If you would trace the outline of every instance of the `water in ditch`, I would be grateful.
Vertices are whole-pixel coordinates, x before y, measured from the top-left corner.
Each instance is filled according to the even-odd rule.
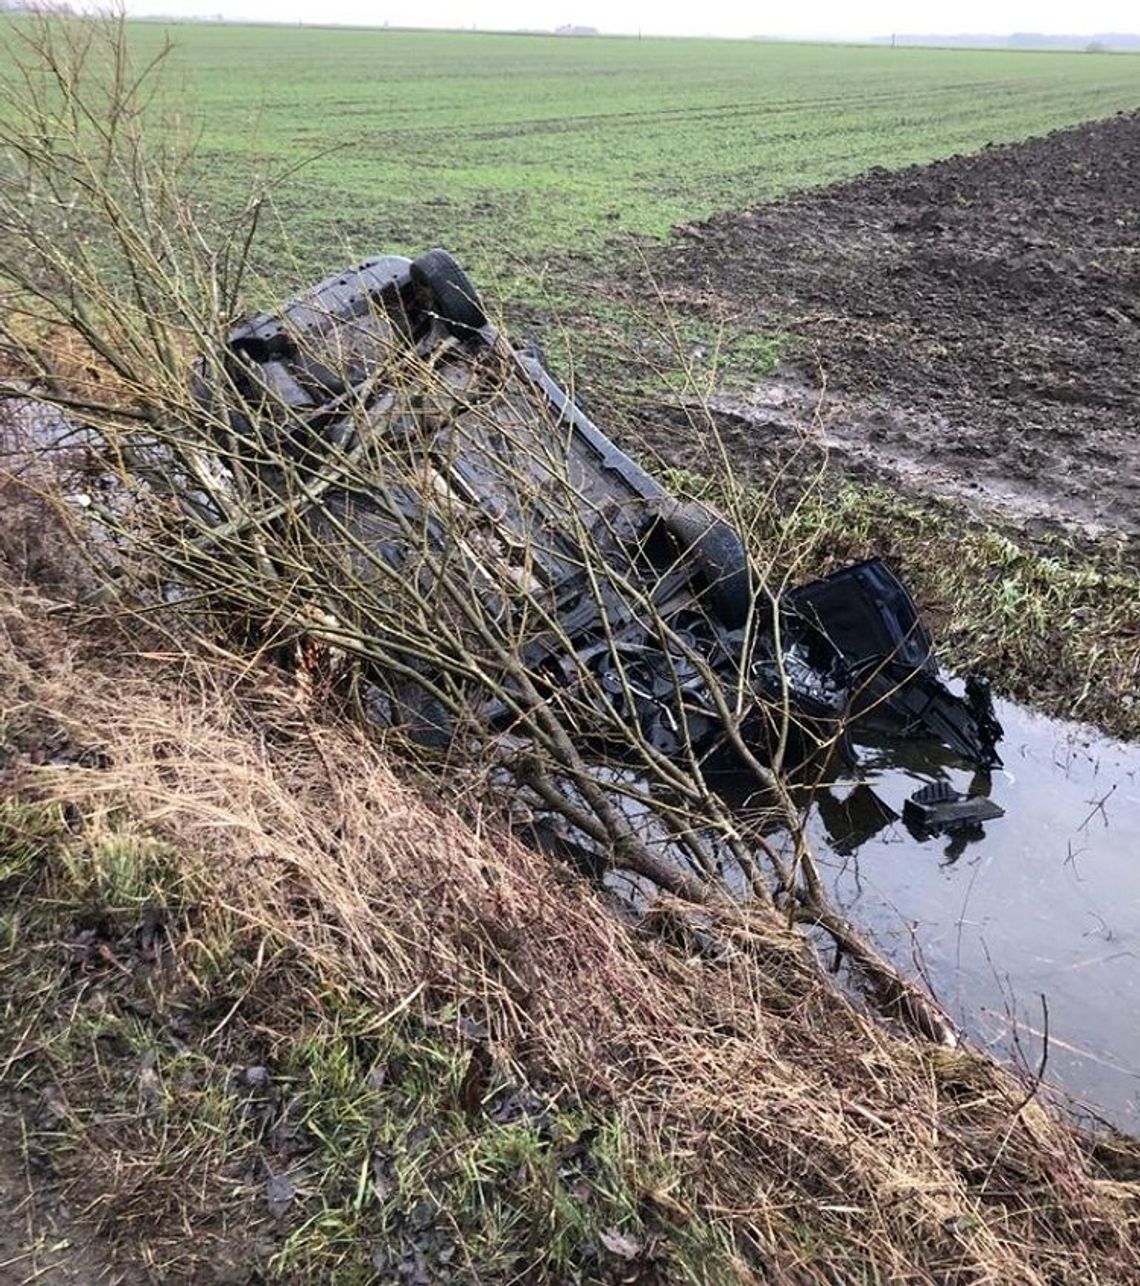
[[[1020,1061],[1035,1073],[1045,1050],[1045,1081],[1059,1086],[1095,1113],[1127,1131],[1140,1134],[1140,746],[1118,743],[1080,725],[1050,719],[1008,702],[999,702],[1005,766],[987,782],[972,781],[970,772],[939,763],[926,746],[900,744],[861,752],[861,781],[837,784],[819,795],[808,824],[818,858],[840,908],[867,931],[898,965],[922,975],[949,1013],[973,1039],[1000,1059]],[[1006,815],[957,834],[935,836],[913,829],[903,818],[904,802],[917,788],[943,779],[962,791],[984,789]]]

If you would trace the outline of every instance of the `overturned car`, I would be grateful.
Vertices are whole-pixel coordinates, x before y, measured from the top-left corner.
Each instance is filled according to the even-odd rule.
[[[701,505],[678,500],[607,437],[547,369],[537,349],[516,345],[492,323],[467,275],[444,250],[414,258],[380,256],[320,283],[274,314],[258,314],[231,330],[221,356],[203,365],[198,391],[236,486],[256,509],[260,548],[284,585],[310,584],[322,637],[365,658],[372,716],[403,728],[419,741],[446,746],[465,725],[506,735],[554,710],[582,741],[612,742],[614,727],[630,728],[647,754],[708,762],[749,752],[789,767],[869,733],[933,738],[978,767],[995,766],[1000,732],[984,681],[970,680],[959,698],[940,679],[927,633],[906,590],[885,564],[873,559],[775,595],[759,584],[738,531]],[[235,525],[221,520],[211,548],[224,551]]]

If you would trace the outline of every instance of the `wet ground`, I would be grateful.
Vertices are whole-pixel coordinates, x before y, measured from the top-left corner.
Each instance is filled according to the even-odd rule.
[[[837,909],[871,938],[904,976],[921,977],[958,1029],[999,1060],[1013,1065],[1076,1114],[1140,1136],[1140,910],[1140,745],[1118,742],[1083,724],[1051,719],[1013,702],[998,700],[1003,767],[986,772],[969,767],[938,742],[857,738],[856,765],[804,797],[809,840]],[[907,800],[924,787],[945,783],[965,798],[983,796],[999,813],[992,819],[936,831],[924,829],[907,809]],[[790,842],[750,777],[718,777],[718,790],[791,858]],[[646,844],[684,866],[685,859],[661,824],[645,807],[617,794],[614,799]],[[608,886],[637,909],[648,905],[655,891],[637,877],[624,871],[607,877]],[[729,888],[746,899],[747,884],[729,851],[710,844]],[[600,779],[645,791],[635,773],[600,773]],[[832,941],[824,935],[819,944],[830,960]]]
[[[139,1267],[114,1263],[106,1238],[101,1236],[61,1199],[43,1168],[26,1157],[27,1132],[15,1124],[16,1113],[6,1094],[0,1094],[0,1286],[26,1286],[34,1282],[42,1286],[139,1286],[152,1279]]]
[[[812,814],[811,836],[841,910],[868,930],[900,967],[921,973],[952,1017],[980,1044],[1036,1074],[1046,1047],[1045,1081],[1054,1082],[1123,1129],[1140,1133],[1140,912],[1140,747],[1110,740],[1083,726],[1049,719],[1008,702],[997,703],[1007,735],[1000,748],[1006,765],[986,783],[940,759],[938,749],[902,744],[862,753],[862,779],[821,792]],[[933,836],[914,831],[903,819],[904,802],[918,787],[943,779],[962,791],[981,788],[1007,815],[969,831]]]
[[[823,424],[833,447],[887,478],[937,492],[974,496],[1019,519],[1140,538],[1140,115],[1128,115],[922,167],[870,173],[861,179],[679,228],[671,244],[649,255],[649,267],[677,314],[719,319],[761,333],[785,332],[791,339],[775,399],[785,419]],[[691,441],[664,422],[653,444],[673,459],[692,451]],[[773,400],[770,386],[761,383],[742,409],[765,417]],[[737,463],[750,464],[749,435],[741,432],[732,443]]]

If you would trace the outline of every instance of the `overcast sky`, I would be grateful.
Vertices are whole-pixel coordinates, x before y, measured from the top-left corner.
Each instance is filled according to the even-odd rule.
[[[220,13],[228,18],[270,21],[463,27],[486,29],[551,28],[566,23],[595,26],[604,31],[741,36],[758,34],[861,38],[896,32],[930,34],[1041,32],[1052,34],[1087,34],[1110,31],[1130,32],[1140,28],[1140,11],[1135,0],[1093,0],[1073,6],[1018,0],[971,0],[933,5],[893,0],[794,0],[791,4],[739,3],[730,0],[473,0],[127,0],[132,13],[207,16]]]

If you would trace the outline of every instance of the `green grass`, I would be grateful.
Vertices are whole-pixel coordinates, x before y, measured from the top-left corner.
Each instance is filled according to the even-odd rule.
[[[177,96],[222,188],[235,188],[255,169],[310,161],[281,195],[295,252],[312,269],[335,269],[346,254],[446,243],[486,278],[509,271],[515,258],[533,269],[549,260],[558,276],[603,264],[618,233],[663,237],[674,224],[856,174],[873,166],[919,162],[1140,106],[1140,57],[1050,53],[907,49],[692,40],[601,38],[582,40],[480,34],[139,24],[139,48],[152,49],[168,29],[176,42]]]

